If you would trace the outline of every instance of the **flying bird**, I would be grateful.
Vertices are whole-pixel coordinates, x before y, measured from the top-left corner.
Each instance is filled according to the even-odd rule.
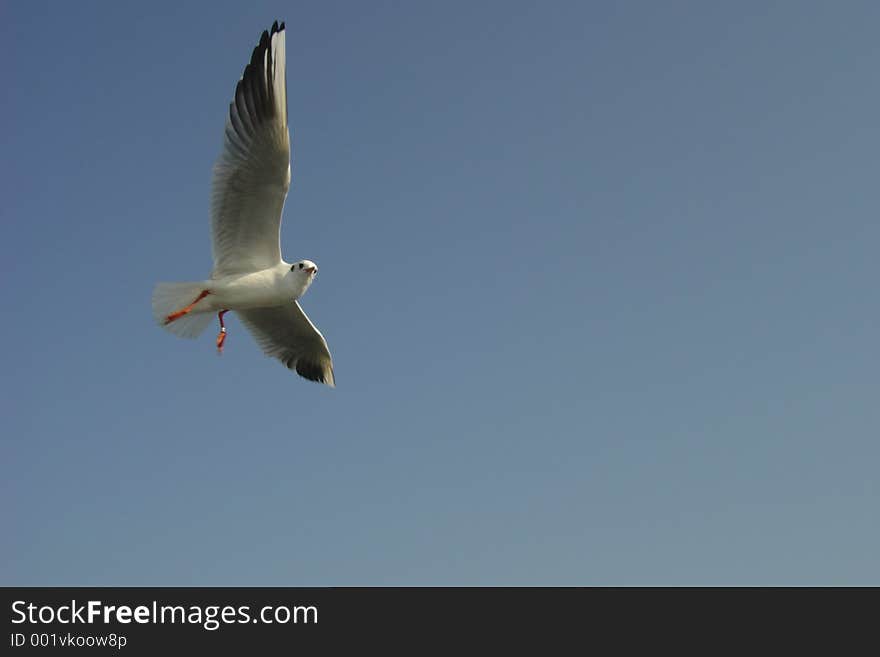
[[[226,122],[223,149],[213,168],[211,214],[213,269],[209,279],[197,282],[157,283],[152,296],[152,311],[157,323],[177,336],[195,338],[203,332],[216,312],[220,328],[215,347],[221,352],[226,338],[225,313],[234,310],[264,352],[307,379],[335,387],[332,358],[325,340],[297,302],[313,282],[319,267],[309,259],[287,264],[281,257],[280,228],[282,213],[290,182],[290,150],[286,90],[285,24],[274,22],[270,30],[264,31],[237,85]]]

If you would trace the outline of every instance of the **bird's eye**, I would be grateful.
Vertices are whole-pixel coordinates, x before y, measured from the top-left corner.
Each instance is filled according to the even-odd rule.
[[[299,269],[302,269],[304,265],[303,263],[299,263]]]
[[[294,271],[296,268],[296,264],[295,264],[291,266],[291,271]]]

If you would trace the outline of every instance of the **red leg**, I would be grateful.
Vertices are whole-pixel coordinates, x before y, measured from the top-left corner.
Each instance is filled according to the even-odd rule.
[[[226,337],[226,330],[223,318],[224,314],[229,311],[227,309],[219,312],[218,317],[220,325],[220,331],[217,337],[216,342],[218,353],[222,353],[223,347]]]
[[[185,307],[168,315],[165,319],[165,323],[166,325],[176,320],[192,311],[192,310],[196,304],[211,293],[207,290],[203,290],[194,301]]]

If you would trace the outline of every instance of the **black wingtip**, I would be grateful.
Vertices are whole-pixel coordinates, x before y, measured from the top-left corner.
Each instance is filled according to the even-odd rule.
[[[299,360],[286,363],[288,367],[295,370],[299,375],[308,380],[327,385],[331,387],[335,387],[335,377],[331,366],[327,372],[321,363],[304,359]]]

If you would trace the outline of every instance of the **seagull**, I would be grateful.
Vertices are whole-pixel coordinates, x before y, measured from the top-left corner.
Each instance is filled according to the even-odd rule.
[[[275,358],[304,378],[335,387],[332,358],[326,341],[298,303],[314,280],[319,268],[311,259],[288,263],[281,258],[280,231],[282,212],[291,179],[286,89],[285,24],[274,22],[270,30],[264,31],[236,87],[226,122],[223,149],[213,168],[211,211],[213,269],[209,279],[196,282],[158,283],[152,295],[152,312],[157,323],[177,336],[195,338],[203,332],[216,312],[221,327],[215,343],[221,354],[227,334],[223,315],[234,310],[266,355]]]

